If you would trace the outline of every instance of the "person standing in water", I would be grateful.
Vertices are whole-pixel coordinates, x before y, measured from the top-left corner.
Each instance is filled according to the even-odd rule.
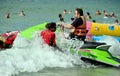
[[[25,15],[24,11],[20,11],[22,12],[18,15],[22,16],[26,16]]]
[[[72,39],[77,38],[75,39],[82,40],[84,41],[86,38],[87,31],[86,30],[86,20],[83,14],[83,10],[80,8],[76,8],[75,13],[75,17],[77,17],[73,20],[72,24],[62,24],[62,27],[69,29],[73,29],[70,34],[69,37]]]
[[[65,8],[63,11],[63,14],[66,14],[67,12],[67,10]]]
[[[64,22],[64,17],[63,19],[62,14],[60,14],[58,15],[61,22]]]
[[[8,12],[5,16],[6,19],[9,19],[10,17],[10,13]]]
[[[56,45],[56,36],[54,32],[56,31],[56,23],[52,22],[47,24],[46,25],[46,30],[43,30],[40,34],[40,35],[44,41],[44,42],[50,46],[51,46],[55,47]]]
[[[120,25],[118,19],[117,19],[114,21],[115,25]]]
[[[95,14],[97,15],[101,15],[101,13],[98,9]]]
[[[89,12],[85,13],[88,15],[86,15],[87,19],[92,19],[92,18]]]

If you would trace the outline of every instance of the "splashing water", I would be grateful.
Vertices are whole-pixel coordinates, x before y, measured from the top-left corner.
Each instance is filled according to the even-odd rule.
[[[60,33],[56,33],[57,45],[64,51],[62,52],[57,49],[52,48],[45,44],[44,43],[41,37],[39,37],[39,33],[41,32],[36,32],[34,35],[33,39],[29,40],[25,38],[18,34],[17,38],[15,39],[13,47],[11,49],[7,49],[3,51],[0,52],[0,76],[10,76],[16,74],[18,74],[20,72],[36,72],[41,70],[47,67],[61,67],[65,68],[74,67],[75,64],[80,65],[83,67],[89,68],[92,67],[96,67],[90,64],[87,64],[81,61],[79,56],[76,54],[74,54],[74,55],[69,52],[70,51],[70,47],[75,47],[76,50],[80,48],[84,43],[81,41],[74,40],[76,41],[68,40],[63,38]],[[113,55],[118,56],[120,57],[120,43],[111,37],[109,36],[100,42],[104,42],[111,46],[109,50]]]
[[[108,51],[114,56],[119,57],[120,59],[120,45],[119,41],[118,41],[114,38],[110,36],[106,36],[102,41],[99,42],[104,42],[108,45],[112,45],[111,46]]]
[[[49,45],[43,44],[43,43],[42,39],[39,37],[39,33],[37,32],[33,38],[32,40],[28,40],[22,37],[18,34],[17,38],[15,39],[13,47],[11,49],[7,49],[3,51],[0,52],[0,76],[10,76],[16,74],[18,74],[20,72],[36,72],[43,69],[43,68],[48,67],[61,67],[68,68],[66,67],[71,67],[75,66],[72,64],[74,63],[82,64],[82,61],[80,61],[80,57],[72,55],[72,54],[66,52],[66,53],[61,52],[58,50],[48,46]],[[62,46],[62,48],[64,51],[68,50],[66,46],[66,48]],[[62,41],[61,42],[61,43],[65,42],[65,40],[61,40],[62,38],[60,38],[58,39]],[[66,45],[65,43],[64,45]]]

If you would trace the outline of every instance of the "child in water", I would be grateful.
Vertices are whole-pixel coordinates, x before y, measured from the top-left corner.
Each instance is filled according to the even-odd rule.
[[[5,16],[6,19],[9,19],[10,17],[10,13],[7,13]]]
[[[56,45],[56,37],[54,32],[56,31],[56,23],[52,22],[50,24],[49,22],[46,26],[46,30],[43,30],[40,34],[41,37],[43,38],[44,42],[50,46],[51,46],[55,47]]]

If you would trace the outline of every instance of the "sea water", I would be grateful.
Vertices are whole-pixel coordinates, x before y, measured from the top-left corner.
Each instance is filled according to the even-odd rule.
[[[34,36],[33,40],[29,41],[18,35],[14,43],[14,47],[10,49],[4,50],[0,52],[0,76],[51,76],[88,76],[86,75],[93,76],[114,76],[112,75],[118,76],[120,75],[119,70],[120,69],[95,66],[90,64],[87,64],[79,60],[79,58],[77,55],[73,55],[69,53],[69,46],[73,45],[72,44],[71,41],[65,40],[65,39],[61,37],[61,34],[57,34],[57,38],[60,43],[57,43],[60,45],[61,49],[65,51],[65,53],[61,52],[46,45],[42,45],[42,41],[39,36],[39,32],[35,34],[35,38]],[[75,16],[74,15],[74,9],[78,7],[83,8],[84,12],[84,15],[86,15],[86,12],[90,12],[92,19],[87,21],[97,20],[96,21],[96,22],[101,23],[107,23],[114,24],[114,20],[116,19],[120,20],[120,13],[119,15],[120,10],[119,5],[120,1],[118,0],[67,0],[0,0],[0,33],[4,33],[7,31],[14,31],[18,30],[22,31],[32,26],[45,22],[59,22],[58,14],[62,14],[66,23],[70,23],[71,22],[70,18]],[[118,56],[120,55],[120,43],[114,39],[108,36],[107,38],[102,41],[102,42],[106,42],[108,44],[113,46],[108,50],[113,54],[113,55]],[[109,13],[114,12],[117,17],[118,18],[106,18],[105,19],[103,15],[98,16],[94,15],[97,10],[100,10],[101,13],[104,9],[105,10]],[[64,9],[68,10],[66,11],[72,10],[72,14],[63,14]],[[10,18],[6,20],[5,16],[8,11],[10,14]],[[22,10],[24,11],[25,15],[26,16],[19,16],[19,15]],[[78,47],[82,45],[81,41],[79,46],[74,45]]]

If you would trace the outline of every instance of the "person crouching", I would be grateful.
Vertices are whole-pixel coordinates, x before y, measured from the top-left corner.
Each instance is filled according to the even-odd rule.
[[[46,25],[46,29],[41,32],[40,35],[45,43],[49,45],[50,46],[51,46],[55,47],[56,45],[56,36],[54,32],[56,31],[56,23],[52,22],[47,24]]]

